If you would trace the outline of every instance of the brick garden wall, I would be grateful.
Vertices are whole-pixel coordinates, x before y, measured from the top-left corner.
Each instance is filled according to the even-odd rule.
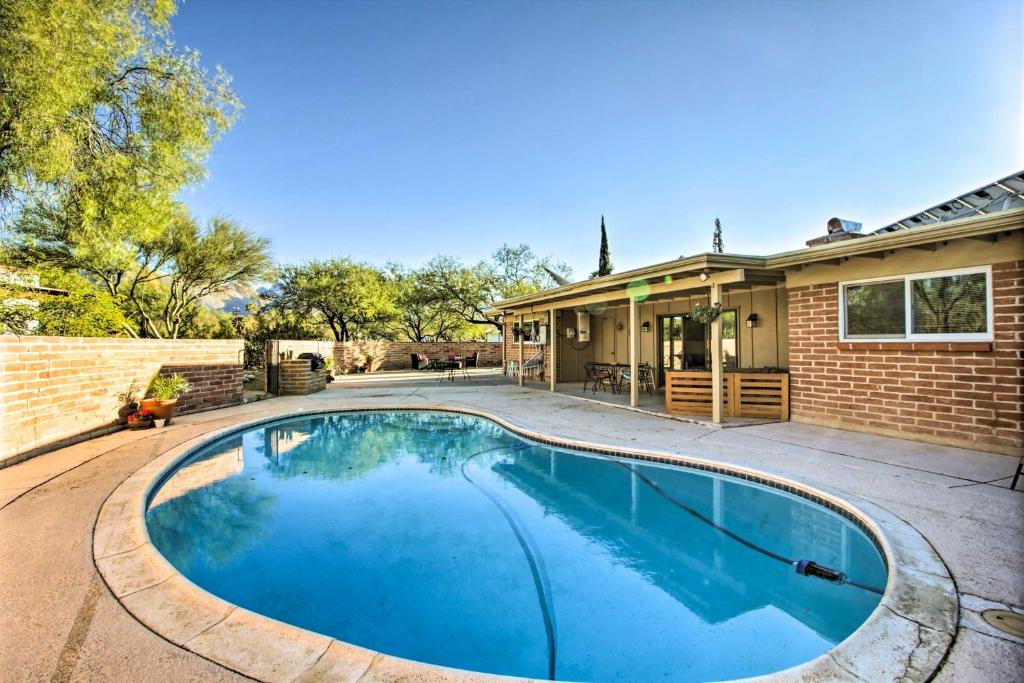
[[[119,406],[115,394],[127,390],[134,381],[143,393],[155,374],[183,373],[194,389],[179,400],[177,412],[184,413],[237,404],[242,401],[242,342],[238,340],[152,340],[146,339],[10,336],[0,336],[0,467],[44,451],[112,430]]]
[[[333,354],[336,374],[365,363],[365,354],[373,352],[380,370],[395,370],[411,368],[411,353],[422,353],[433,359],[445,358],[452,353],[467,356],[475,352],[479,353],[478,366],[501,366],[501,344],[497,342],[404,342],[370,341],[336,342],[326,341],[303,341],[281,340],[279,346],[281,351],[291,350],[295,356],[304,352],[320,353],[325,356]]]
[[[993,265],[994,343],[841,343],[838,336],[838,286],[836,282],[789,289],[789,341],[791,416],[794,421],[846,428],[971,448],[1016,454],[1024,450],[1022,407],[1024,376],[1024,260]]]

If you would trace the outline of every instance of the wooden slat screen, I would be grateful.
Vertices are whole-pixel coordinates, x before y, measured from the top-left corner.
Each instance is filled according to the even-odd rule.
[[[738,417],[789,420],[788,373],[724,373],[723,378],[723,413],[725,417]],[[710,372],[666,372],[665,397],[666,412],[670,414],[708,416],[712,415],[712,381]]]

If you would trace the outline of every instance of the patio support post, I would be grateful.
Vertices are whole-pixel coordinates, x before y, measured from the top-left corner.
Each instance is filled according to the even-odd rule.
[[[557,356],[558,342],[556,330],[556,311],[553,307],[549,312],[549,321],[548,342],[550,349],[550,376],[549,380],[550,384],[550,391],[555,393],[556,389],[557,361]]]
[[[629,344],[628,349],[630,373],[630,407],[637,407],[639,399],[639,384],[638,367],[640,351],[639,318],[639,300],[634,297],[629,297]]]
[[[723,364],[722,360],[723,352],[721,320],[721,315],[710,323],[711,331],[711,342],[710,357],[712,388],[712,419],[714,423],[721,423],[723,419]],[[714,306],[721,302],[721,285],[716,282],[711,284],[709,294],[709,305]]]
[[[524,316],[520,313],[518,317],[520,334],[519,335],[519,342],[518,353],[519,357],[518,364],[518,386],[524,386]]]

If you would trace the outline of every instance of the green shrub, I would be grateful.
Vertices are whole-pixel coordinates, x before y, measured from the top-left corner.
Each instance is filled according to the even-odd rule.
[[[187,379],[181,374],[175,373],[170,375],[157,375],[152,381],[149,388],[149,396],[154,399],[161,400],[178,399],[181,395],[190,391],[191,387]]]

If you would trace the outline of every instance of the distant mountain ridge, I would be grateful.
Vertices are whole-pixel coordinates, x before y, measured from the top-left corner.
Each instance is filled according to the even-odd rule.
[[[249,303],[259,297],[261,289],[249,286],[230,288],[216,294],[212,294],[201,298],[198,302],[204,307],[214,311],[236,314],[245,314]]]

